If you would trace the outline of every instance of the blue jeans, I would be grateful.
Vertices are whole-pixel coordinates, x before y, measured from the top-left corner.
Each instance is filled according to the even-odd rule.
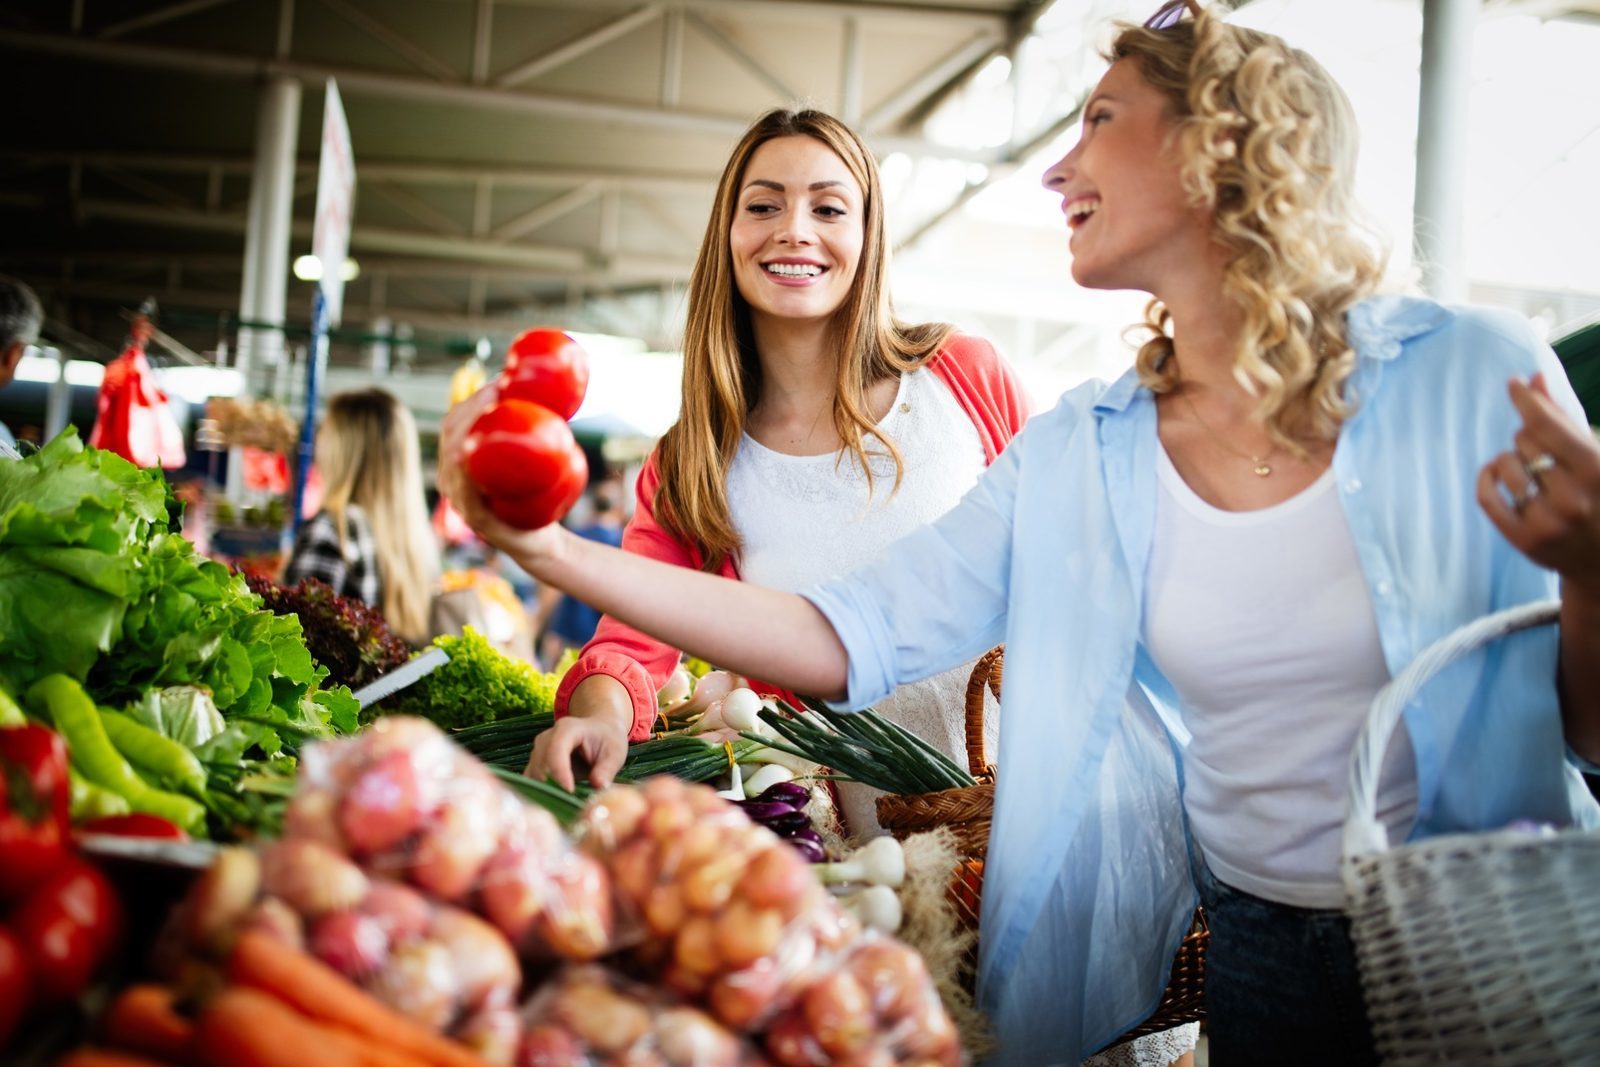
[[[1357,1067],[1377,1062],[1360,986],[1348,919],[1340,912],[1306,909],[1267,901],[1216,881],[1202,859],[1194,863],[1196,882],[1211,926],[1205,968],[1209,1058],[1214,1067],[1241,1067],[1245,1065]]]

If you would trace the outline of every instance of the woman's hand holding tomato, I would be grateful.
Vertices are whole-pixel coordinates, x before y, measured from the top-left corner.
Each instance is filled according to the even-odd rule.
[[[472,425],[500,399],[496,386],[491,384],[450,410],[441,424],[439,449],[438,488],[465,521],[489,543],[510,554],[523,566],[528,567],[553,552],[561,536],[561,527],[554,523],[531,531],[515,527],[501,520],[490,509],[488,499],[468,476],[465,458],[465,442]]]
[[[525,565],[554,543],[555,534],[533,539],[525,533],[553,526],[580,497],[587,479],[587,463],[566,422],[582,403],[589,377],[587,358],[575,341],[559,330],[538,328],[522,333],[508,349],[505,367],[494,383],[451,409],[441,428],[439,487],[463,518],[491,543],[521,557]]]
[[[521,529],[535,529],[549,524],[565,514],[582,493],[587,477],[586,461],[565,421],[555,412],[529,401],[503,398],[472,423],[461,446],[469,477],[485,496],[491,511],[504,522]]]

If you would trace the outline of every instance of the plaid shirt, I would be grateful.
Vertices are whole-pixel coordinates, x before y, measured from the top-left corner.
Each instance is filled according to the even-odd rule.
[[[361,509],[352,503],[345,508],[347,531],[345,551],[341,553],[338,532],[332,515],[326,510],[319,512],[301,527],[284,574],[284,584],[291,585],[309,577],[324,581],[339,595],[357,599],[376,609],[381,609],[382,586],[371,529]]]

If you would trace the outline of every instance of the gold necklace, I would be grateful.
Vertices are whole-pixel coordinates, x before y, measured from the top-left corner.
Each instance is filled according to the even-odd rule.
[[[1188,392],[1185,384],[1180,381],[1179,392],[1195,419],[1213,440],[1227,452],[1251,462],[1253,472],[1256,476],[1265,478],[1273,473],[1273,469],[1268,461],[1275,455],[1278,446],[1275,442],[1265,455],[1259,456],[1242,451],[1232,446],[1201,417]]]

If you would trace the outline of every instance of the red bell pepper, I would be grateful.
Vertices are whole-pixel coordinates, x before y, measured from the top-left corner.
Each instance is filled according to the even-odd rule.
[[[52,873],[67,857],[69,843],[68,814],[69,785],[67,748],[61,737],[53,731],[32,723],[0,729],[0,842],[0,900],[15,900]]]

